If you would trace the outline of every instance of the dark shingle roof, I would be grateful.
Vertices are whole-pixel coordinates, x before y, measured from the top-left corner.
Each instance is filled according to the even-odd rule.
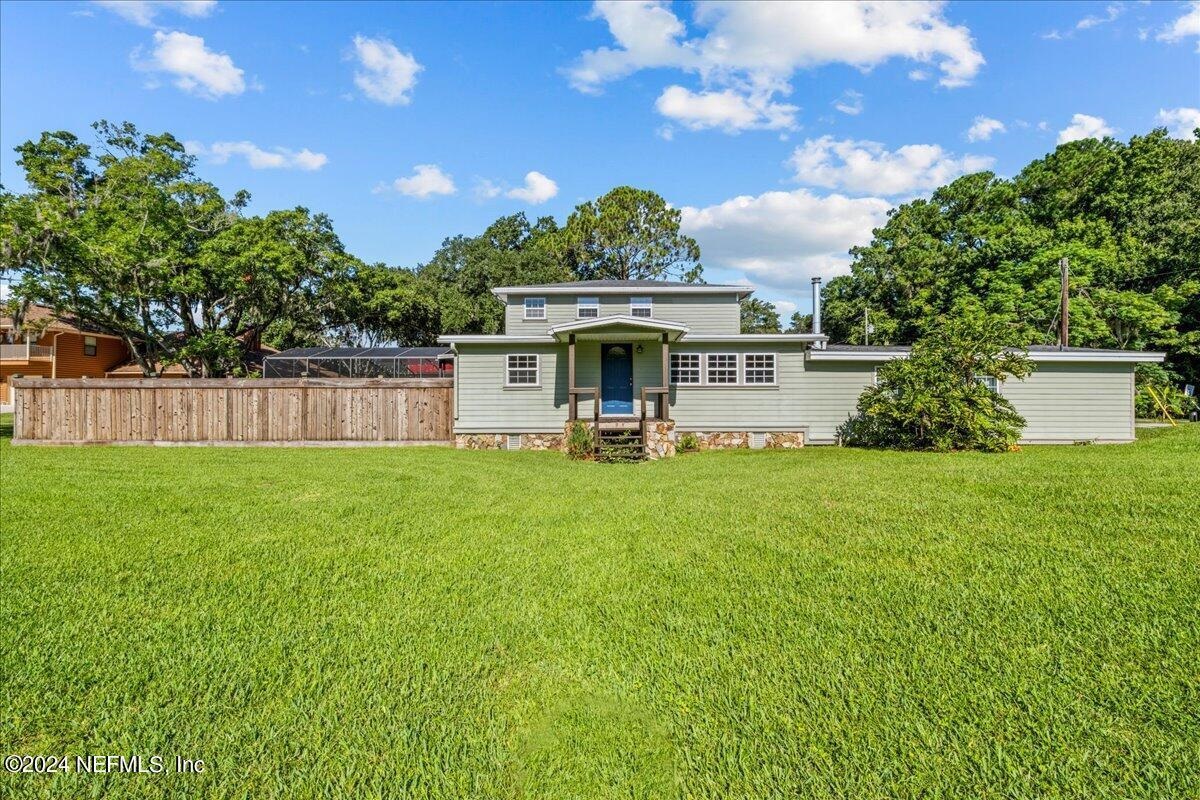
[[[396,357],[413,358],[433,358],[451,354],[453,350],[449,346],[419,347],[398,346],[390,347],[356,348],[352,347],[330,348],[317,347],[303,348],[294,348],[269,355],[270,358],[294,359],[317,358],[392,358]]]
[[[1087,354],[1109,354],[1135,352],[1126,350],[1103,348],[1070,347],[1061,348],[1056,345],[1031,345],[1023,349],[1029,352],[1065,352],[1082,355]],[[868,346],[862,345],[840,344],[828,343],[824,349],[828,351],[843,352],[897,352],[904,353],[912,350],[910,345],[896,345]]]
[[[532,289],[542,289],[566,287],[591,288],[671,288],[705,286],[743,290],[748,290],[752,287],[737,285],[689,283],[678,281],[646,280],[642,279],[628,280],[602,279],[604,280],[587,280],[539,284],[523,285],[519,288]]]

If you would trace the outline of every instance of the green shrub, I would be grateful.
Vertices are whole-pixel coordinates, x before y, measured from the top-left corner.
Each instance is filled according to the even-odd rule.
[[[1137,389],[1135,396],[1135,412],[1139,418],[1162,418],[1164,409],[1159,404],[1159,400],[1173,418],[1185,418],[1198,407],[1197,398],[1186,396],[1178,385],[1177,376],[1160,365],[1151,363],[1141,363],[1135,369]]]
[[[682,452],[691,452],[699,450],[699,440],[695,434],[690,432],[682,435],[679,440],[678,445],[678,450]]]
[[[1006,399],[982,384],[980,378],[1025,378],[1033,368],[1025,354],[1006,349],[1011,342],[1009,330],[1000,322],[986,318],[964,318],[941,321],[914,346],[908,358],[898,358],[879,366],[876,385],[862,392],[855,413],[837,429],[839,439],[846,445],[914,450],[976,450],[999,452],[1014,447],[1026,422]]]
[[[566,443],[568,456],[573,459],[591,459],[594,454],[594,438],[592,432],[584,422],[577,420],[571,426]]]

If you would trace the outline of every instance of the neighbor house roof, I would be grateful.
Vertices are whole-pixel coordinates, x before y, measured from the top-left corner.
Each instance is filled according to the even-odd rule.
[[[56,314],[51,308],[34,304],[30,304],[25,313],[26,324],[46,320],[50,320],[44,331],[73,333],[100,336],[111,338],[121,338],[104,332],[89,324],[81,322],[69,314]],[[11,316],[0,316],[0,328],[14,328],[14,322]]]
[[[665,293],[708,294],[736,294],[740,300],[753,292],[753,287],[742,285],[690,283],[675,281],[643,280],[617,280],[605,279],[500,287],[493,289],[493,294],[502,301],[506,301],[508,295],[551,294],[625,294],[636,292],[648,294]]]
[[[1063,348],[1052,345],[1032,345],[1024,349],[1030,360],[1037,362],[1162,362],[1166,353],[1158,352],[1094,348],[1069,347]],[[879,361],[908,356],[911,346],[873,346],[838,344],[829,344],[825,348],[810,351],[809,356],[812,360],[837,361]]]

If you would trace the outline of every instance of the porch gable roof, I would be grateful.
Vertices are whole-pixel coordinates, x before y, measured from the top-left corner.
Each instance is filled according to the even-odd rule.
[[[677,340],[690,330],[686,324],[666,320],[626,315],[611,315],[573,321],[553,326],[547,330],[550,335],[561,341],[571,334],[622,332],[631,329],[638,332],[667,334],[670,340]]]

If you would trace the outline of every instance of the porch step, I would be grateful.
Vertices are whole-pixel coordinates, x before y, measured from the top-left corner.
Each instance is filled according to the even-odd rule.
[[[645,450],[640,428],[623,427],[602,428],[599,432],[599,440],[596,452],[597,459],[601,461],[639,461],[645,459]]]

